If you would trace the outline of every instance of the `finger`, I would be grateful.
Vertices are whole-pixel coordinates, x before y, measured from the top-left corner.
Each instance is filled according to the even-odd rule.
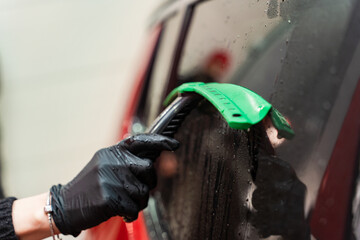
[[[139,211],[141,210],[135,202],[134,202],[130,196],[126,196],[122,195],[122,200],[120,204],[120,205],[117,206],[115,211],[118,216],[126,217],[128,219],[133,221],[137,219]]]
[[[173,151],[177,149],[179,145],[179,142],[175,139],[164,136],[157,134],[140,134],[138,135],[132,136],[120,142],[120,144],[134,154],[138,156],[139,156],[140,153],[143,157],[145,153],[149,154],[152,153],[158,153],[164,150]]]
[[[149,187],[145,184],[141,183],[135,176],[128,175],[126,178],[127,182],[132,184],[125,184],[125,188],[128,194],[132,201],[134,201],[138,207],[138,211],[142,210],[143,209],[147,206],[149,197]]]
[[[135,160],[129,167],[130,170],[138,180],[144,184],[145,184],[151,189],[155,188],[157,182],[157,178],[156,171],[154,167],[153,163],[150,159],[146,159],[138,158],[136,162]]]
[[[138,212],[145,208],[147,206],[149,197],[149,187],[145,184],[141,183],[129,170],[116,173],[112,175],[112,181],[107,181],[104,185],[103,183],[103,188],[109,190],[106,192],[110,192],[112,197],[111,198],[113,203],[111,208],[117,215],[121,216],[136,217]]]

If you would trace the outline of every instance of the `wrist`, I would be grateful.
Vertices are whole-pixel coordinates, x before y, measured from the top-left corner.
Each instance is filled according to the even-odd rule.
[[[27,198],[16,200],[13,205],[13,222],[15,233],[19,239],[31,240],[32,239],[39,239],[47,237],[51,235],[50,227],[48,217],[44,210],[44,207],[47,201],[48,193],[44,193],[39,195]],[[55,234],[59,234],[59,230],[56,227],[54,222],[53,226]]]

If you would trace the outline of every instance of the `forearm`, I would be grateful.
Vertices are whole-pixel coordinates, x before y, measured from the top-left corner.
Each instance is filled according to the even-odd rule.
[[[22,240],[41,239],[51,236],[50,227],[48,217],[44,210],[44,207],[49,193],[44,193],[42,194],[27,198],[16,200],[13,205],[13,209],[12,216],[15,232],[18,238]],[[59,230],[56,227],[55,223],[53,223],[55,234],[59,234]]]

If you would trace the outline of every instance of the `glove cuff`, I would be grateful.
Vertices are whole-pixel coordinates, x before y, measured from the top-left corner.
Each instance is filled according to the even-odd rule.
[[[50,192],[52,197],[51,204],[53,212],[53,220],[56,226],[62,234],[67,235],[71,235],[75,237],[79,235],[81,231],[72,228],[70,223],[67,219],[63,206],[64,206],[64,202],[62,198],[60,193],[62,186],[61,184],[57,184],[59,185],[55,185],[50,188]]]
[[[17,199],[13,197],[9,197],[11,198],[0,199],[0,213],[1,211],[0,220],[0,238],[2,239],[15,240],[19,240],[16,236],[13,224],[12,217],[12,210],[13,202]]]

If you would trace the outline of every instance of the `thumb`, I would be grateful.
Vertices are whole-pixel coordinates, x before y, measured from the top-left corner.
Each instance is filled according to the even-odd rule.
[[[152,155],[156,155],[160,152],[165,150],[172,151],[176,150],[179,146],[179,142],[175,139],[164,136],[157,134],[137,134],[139,135],[132,136],[120,142],[119,144],[124,147],[132,153],[140,157],[151,157]]]

